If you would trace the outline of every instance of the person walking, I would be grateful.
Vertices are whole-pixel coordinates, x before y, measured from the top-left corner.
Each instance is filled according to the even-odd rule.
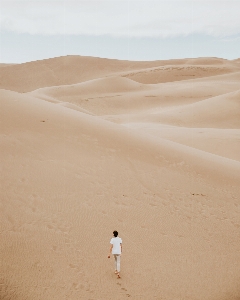
[[[113,238],[111,238],[110,242],[111,246],[110,247],[110,251],[108,257],[109,259],[111,254],[112,253],[115,260],[115,274],[117,274],[117,278],[121,278],[120,275],[120,257],[122,253],[122,240],[119,236],[118,238],[118,233],[117,231],[113,231]]]

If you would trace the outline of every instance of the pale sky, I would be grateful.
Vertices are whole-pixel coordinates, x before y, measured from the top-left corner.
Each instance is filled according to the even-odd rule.
[[[182,0],[154,1],[147,0],[141,1],[132,0],[90,1],[62,1],[54,0],[50,1],[36,0],[26,1],[16,0],[0,1],[0,63],[17,63],[65,55],[80,55],[132,60],[159,60],[164,59],[208,56],[234,59],[240,57],[240,0],[196,0],[186,1]]]

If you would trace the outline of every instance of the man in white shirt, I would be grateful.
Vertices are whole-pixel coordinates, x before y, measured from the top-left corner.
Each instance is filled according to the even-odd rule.
[[[110,251],[108,257],[109,259],[112,252],[113,255],[115,260],[115,274],[117,274],[117,277],[120,278],[120,258],[122,251],[122,240],[119,236],[118,238],[118,233],[117,231],[113,231],[113,236],[114,236],[110,241],[111,246],[110,247]]]

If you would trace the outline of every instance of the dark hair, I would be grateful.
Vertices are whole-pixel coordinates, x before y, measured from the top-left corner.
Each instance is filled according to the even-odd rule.
[[[118,236],[118,232],[117,231],[113,231],[114,236],[117,237]]]

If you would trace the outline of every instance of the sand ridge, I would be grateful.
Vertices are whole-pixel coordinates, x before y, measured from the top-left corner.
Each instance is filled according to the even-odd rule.
[[[120,299],[146,299],[237,300],[240,296],[239,284],[240,250],[239,236],[240,194],[239,186],[240,176],[240,109],[240,67],[237,60],[231,61],[215,58],[203,58],[149,62],[131,62],[85,57],[69,56],[17,65],[0,67],[1,85],[0,93],[1,187],[1,276],[0,299]],[[116,228],[123,240],[122,277],[119,281],[114,274],[113,261],[107,259],[111,234]]]

